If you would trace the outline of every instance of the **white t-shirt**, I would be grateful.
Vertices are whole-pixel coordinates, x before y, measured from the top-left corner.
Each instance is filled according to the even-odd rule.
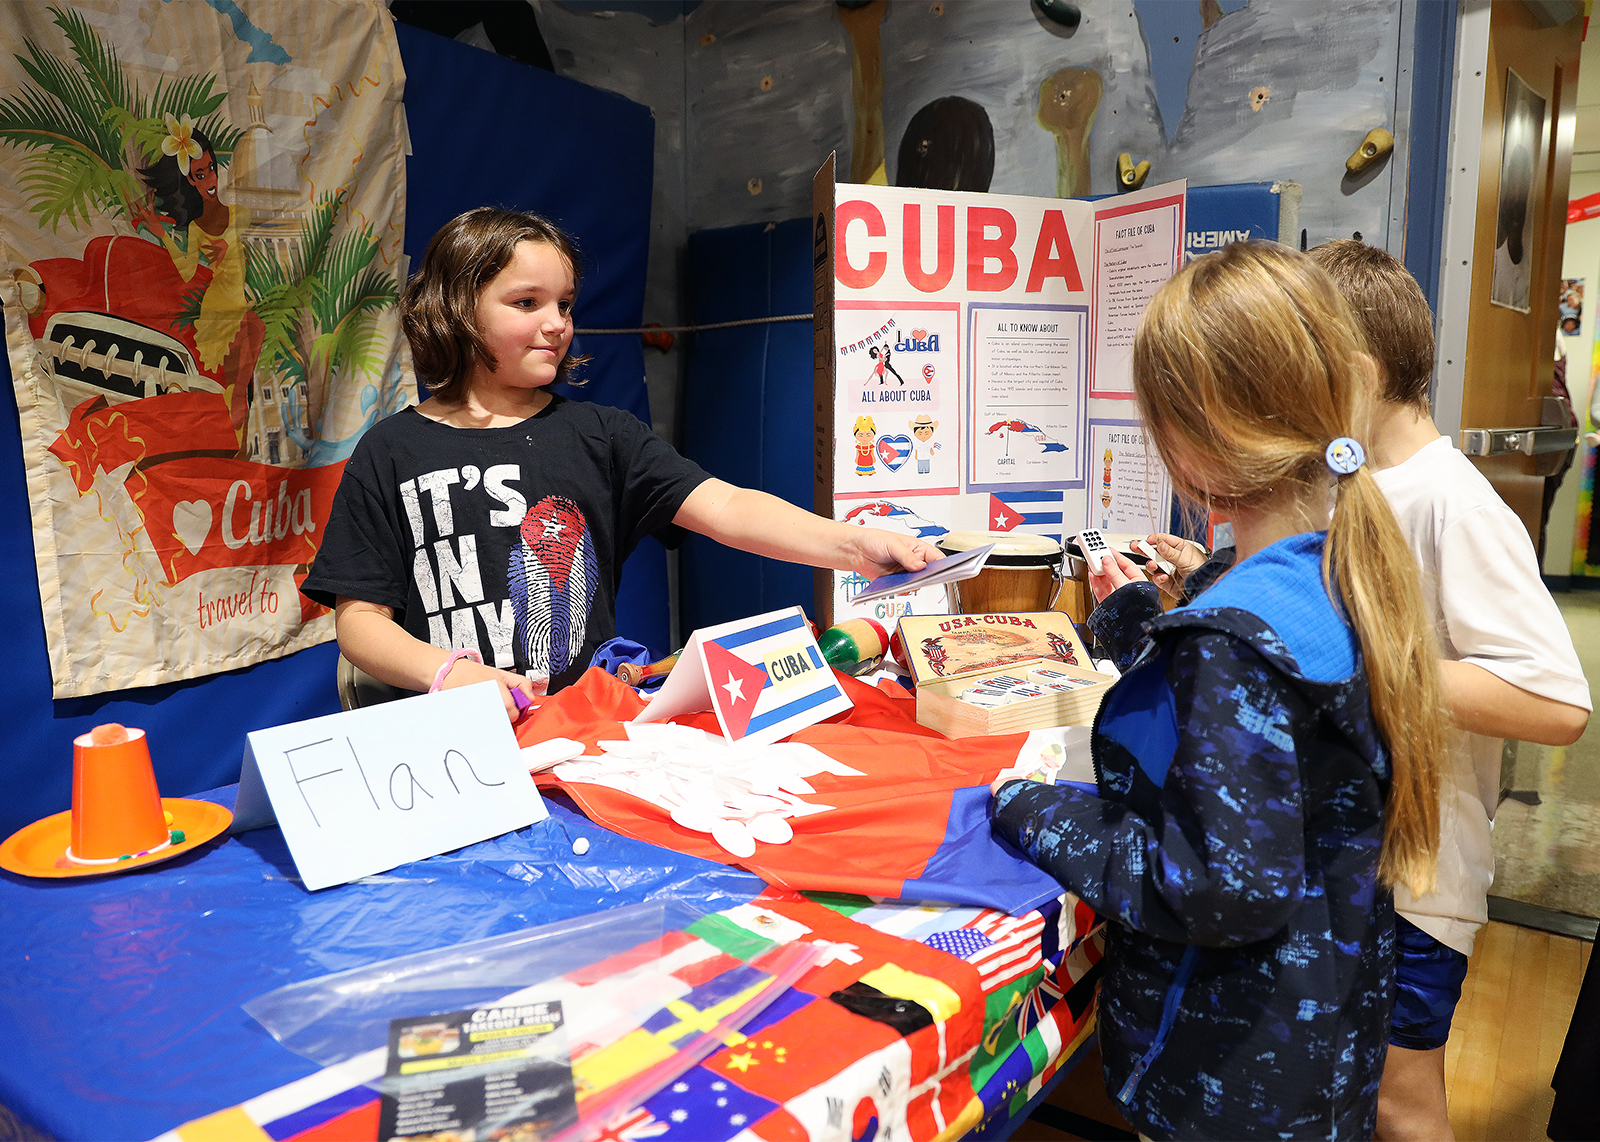
[[[1541,580],[1535,553],[1526,529],[1473,464],[1443,436],[1420,449],[1402,464],[1374,473],[1420,566],[1425,604],[1435,618],[1443,658],[1469,662],[1522,689],[1592,711],[1590,691],[1562,616]],[[1499,795],[1501,740],[1457,730],[1453,734],[1442,783],[1441,841],[1436,892],[1417,900],[1402,886],[1395,889],[1396,910],[1434,939],[1470,955],[1476,930],[1487,920],[1486,896],[1493,879],[1494,859],[1490,841],[1491,821]]]

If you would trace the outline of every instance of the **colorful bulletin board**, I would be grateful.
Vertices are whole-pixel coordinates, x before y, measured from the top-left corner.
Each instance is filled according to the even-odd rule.
[[[1147,515],[1165,529],[1169,502],[1171,489],[1152,448],[1137,459],[1131,365],[1132,334],[1151,296],[1182,265],[1186,187],[1181,181],[1097,202],[835,183],[831,158],[814,181],[814,357],[816,509],[821,515],[934,540],[949,530],[1026,531],[1060,540],[1086,526],[1091,498],[1100,494],[1102,451],[1115,433],[1118,519]],[[817,609],[824,623],[860,616],[889,620],[932,603],[917,596],[856,606],[848,598],[860,589],[859,575],[819,575]]]
[[[397,312],[405,211],[403,72],[390,17],[377,1],[322,5],[131,4],[88,0],[73,4],[9,4],[0,12],[0,158],[11,176],[0,181],[0,272],[10,369],[20,414],[37,571],[56,699],[205,676],[275,658],[332,638],[332,618],[296,591],[317,548],[344,462],[367,425],[415,400],[414,384],[403,371]]]

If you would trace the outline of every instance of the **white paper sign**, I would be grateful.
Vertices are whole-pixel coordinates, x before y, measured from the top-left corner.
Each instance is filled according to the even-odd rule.
[[[1178,180],[1100,201],[1095,208],[1095,263],[1091,321],[1093,332],[1090,397],[1134,400],[1132,365],[1133,340],[1140,319],[1156,291],[1181,268],[1185,230],[1186,180]]]
[[[496,684],[487,682],[248,733],[233,832],[278,822],[305,888],[313,890],[336,885],[496,836],[544,819],[549,814],[522,759]]]
[[[727,740],[771,743],[853,706],[822,656],[802,610],[799,606],[695,631],[665,683],[634,722],[661,722],[683,714],[714,710]]]
[[[1089,488],[1085,525],[1109,533],[1127,533],[1143,537],[1153,532],[1166,532],[1171,526],[1172,491],[1170,479],[1142,423],[1134,420],[1090,420],[1089,440],[1093,479]]]

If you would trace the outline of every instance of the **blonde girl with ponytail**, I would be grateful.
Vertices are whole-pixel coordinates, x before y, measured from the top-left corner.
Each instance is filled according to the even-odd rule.
[[[1157,588],[1123,558],[1091,580],[1101,602],[1090,625],[1126,668],[1098,714],[1093,740],[1099,795],[1023,781],[997,782],[994,828],[1110,921],[1100,1029],[1109,1090],[1149,1138],[1372,1137],[1391,1001],[1394,884],[1424,893],[1432,885],[1439,830],[1438,765],[1446,730],[1435,643],[1413,558],[1366,463],[1377,378],[1347,304],[1329,278],[1306,258],[1276,244],[1237,244],[1191,262],[1156,294],[1138,327],[1133,374],[1140,412],[1179,494],[1233,523],[1238,564],[1188,606],[1162,615]]]

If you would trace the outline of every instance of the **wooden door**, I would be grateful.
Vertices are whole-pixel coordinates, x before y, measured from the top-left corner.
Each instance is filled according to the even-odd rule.
[[[1543,397],[1550,394],[1583,22],[1575,17],[1556,27],[1545,26],[1531,5],[1517,0],[1498,0],[1491,8],[1467,342],[1460,422],[1461,429],[1523,427],[1540,424]],[[1526,207],[1530,215],[1520,256],[1528,260],[1527,313],[1491,302],[1497,257],[1509,263],[1506,219],[1501,202],[1503,167],[1510,183],[1517,183],[1517,148],[1502,154],[1508,91],[1513,71],[1544,104]],[[1541,514],[1543,478],[1535,474],[1535,458],[1519,455],[1473,458],[1536,541]]]

